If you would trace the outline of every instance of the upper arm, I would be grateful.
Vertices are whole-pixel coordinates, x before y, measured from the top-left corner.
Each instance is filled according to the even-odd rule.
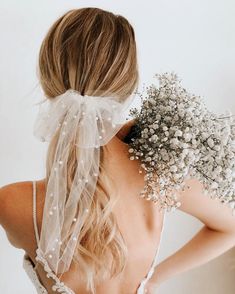
[[[193,178],[185,181],[189,188],[184,191],[180,191],[178,199],[181,203],[179,209],[186,213],[190,214],[198,219],[211,229],[224,232],[235,233],[235,216],[232,215],[232,209],[227,206],[222,204],[219,199],[214,199],[210,198],[210,195],[204,195],[203,192],[204,188],[202,183],[198,180]]]
[[[24,240],[23,236],[27,235],[30,227],[29,227],[28,205],[26,199],[27,195],[28,185],[23,182],[18,182],[20,183],[15,183],[9,184],[0,188],[0,224],[4,229],[9,240],[12,245],[16,247],[21,248]]]

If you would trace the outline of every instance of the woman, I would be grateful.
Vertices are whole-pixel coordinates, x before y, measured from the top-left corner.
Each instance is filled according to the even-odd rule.
[[[6,185],[0,189],[0,223],[5,230],[12,245],[25,250],[24,266],[39,293],[85,293],[109,294],[154,293],[154,289],[164,281],[175,275],[207,262],[234,246],[235,242],[235,221],[228,208],[213,200],[204,197],[201,184],[195,179],[186,180],[189,189],[180,192],[181,210],[196,217],[205,224],[190,242],[174,254],[156,266],[156,261],[164,219],[164,214],[157,205],[137,197],[144,186],[144,174],[138,161],[129,161],[128,144],[124,141],[134,121],[129,121],[105,144],[100,146],[100,157],[99,174],[95,194],[92,204],[88,210],[80,209],[80,218],[84,220],[80,234],[76,236],[77,246],[73,253],[73,258],[68,270],[61,271],[57,276],[43,261],[37,251],[42,242],[44,230],[53,234],[53,226],[46,222],[57,211],[57,207],[46,216],[48,199],[49,179],[53,173],[52,164],[58,150],[60,129],[55,132],[48,149],[46,178],[36,181],[28,181]],[[88,99],[92,96],[103,98],[111,93],[125,101],[136,88],[138,84],[138,72],[134,29],[124,17],[96,8],[83,8],[69,11],[55,22],[47,34],[41,46],[39,60],[39,77],[45,95],[51,101],[68,90],[73,89]],[[72,139],[68,149],[68,159],[65,172],[66,177],[60,178],[60,182],[66,182],[67,189],[65,194],[71,192],[76,174],[81,167],[76,151],[76,145]],[[87,198],[81,197],[73,208],[82,208],[86,206]],[[65,217],[64,222],[72,217],[58,206]],[[47,260],[52,262],[57,258],[50,254]],[[73,132],[75,128],[70,128],[69,133]],[[76,224],[78,218],[72,218]],[[111,275],[104,275],[107,271]]]

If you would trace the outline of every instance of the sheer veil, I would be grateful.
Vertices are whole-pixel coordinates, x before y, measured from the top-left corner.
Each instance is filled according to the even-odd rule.
[[[41,141],[50,141],[57,131],[59,132],[58,141],[56,148],[51,171],[47,186],[39,244],[37,251],[37,258],[57,274],[65,272],[69,269],[77,243],[77,238],[80,233],[83,220],[79,216],[79,210],[83,210],[87,212],[83,217],[89,217],[89,210],[96,187],[97,179],[99,172],[100,147],[108,143],[112,138],[121,128],[127,119],[124,112],[130,106],[135,96],[135,92],[122,101],[116,97],[87,96],[83,96],[75,90],[69,89],[64,93],[52,99],[49,99],[41,105],[34,126],[34,135]],[[76,147],[77,164],[72,185],[69,192],[67,188],[67,166],[69,151],[69,146],[74,143]],[[85,207],[78,207],[77,203],[81,196],[84,198]]]

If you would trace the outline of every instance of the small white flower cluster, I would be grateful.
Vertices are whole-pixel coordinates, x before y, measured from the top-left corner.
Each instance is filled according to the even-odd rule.
[[[155,74],[159,81],[159,87],[153,84],[146,88],[148,93],[143,96],[140,92],[141,102],[141,109],[133,108],[130,111],[130,115],[135,119],[136,123],[132,129],[129,152],[131,160],[139,159],[143,168],[146,172],[145,177],[146,185],[140,196],[147,199],[160,203],[160,208],[169,211],[174,210],[181,205],[177,199],[176,191],[185,187],[184,179],[194,177],[201,181],[205,189],[204,193],[212,198],[219,198],[222,203],[226,203],[232,208],[234,215],[235,209],[235,121],[234,116],[228,110],[226,115],[214,114],[207,109],[202,98],[188,92],[181,86],[179,77],[173,72],[169,73],[167,72],[163,74]]]

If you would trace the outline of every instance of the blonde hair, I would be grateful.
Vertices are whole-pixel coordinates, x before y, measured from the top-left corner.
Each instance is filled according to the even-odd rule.
[[[135,36],[133,28],[126,18],[101,9],[87,7],[89,8],[74,9],[69,11],[62,16],[51,26],[42,43],[39,54],[38,74],[40,82],[46,97],[50,99],[65,92],[69,88],[75,89],[83,95],[107,96],[112,93],[123,99],[127,98],[137,87],[139,79],[138,72]],[[84,222],[81,234],[78,238],[78,245],[74,257],[74,261],[78,262],[81,270],[79,278],[86,282],[87,289],[95,293],[95,281],[98,282],[107,277],[111,278],[123,271],[126,263],[127,253],[127,248],[112,211],[116,200],[114,194],[109,195],[105,188],[114,184],[113,180],[106,172],[103,164],[106,148],[102,145],[100,160],[100,172],[96,189],[89,215]],[[67,171],[67,184],[70,189],[77,167],[76,150],[75,145],[71,141]],[[49,144],[46,166],[46,185],[49,177],[58,139],[57,132]],[[84,207],[82,196],[77,207]]]

